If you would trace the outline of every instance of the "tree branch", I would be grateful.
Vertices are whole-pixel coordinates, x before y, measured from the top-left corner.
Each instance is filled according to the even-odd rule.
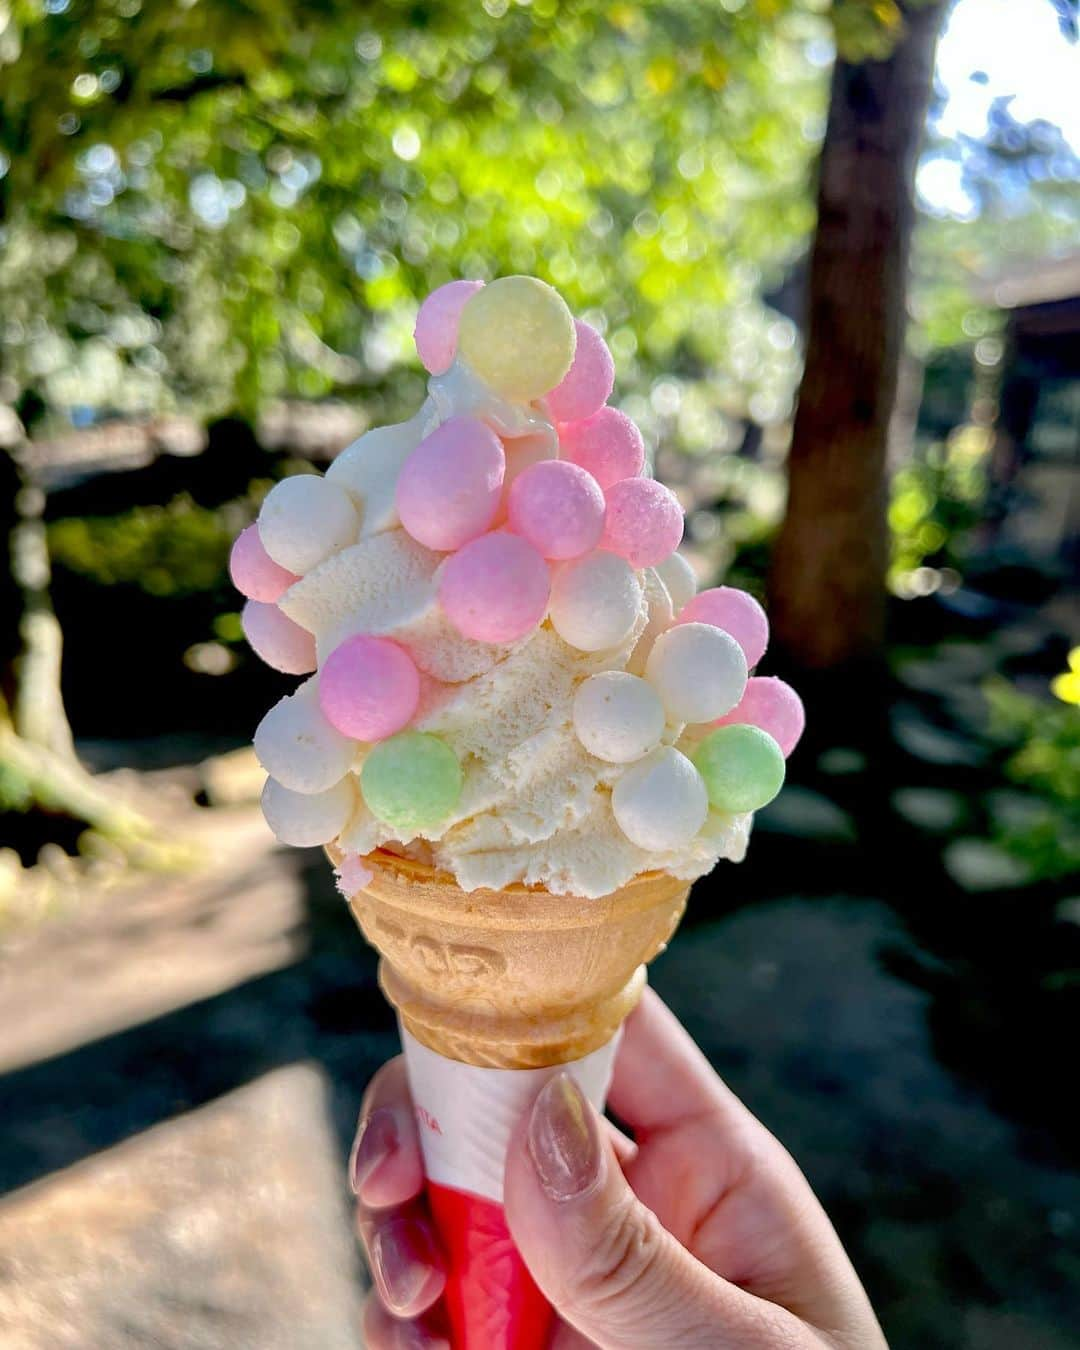
[[[246,81],[243,76],[210,73],[199,76],[187,83],[155,91],[151,96],[153,102],[173,102],[179,104],[184,104],[205,93],[213,92],[223,88],[239,88],[246,87]]]

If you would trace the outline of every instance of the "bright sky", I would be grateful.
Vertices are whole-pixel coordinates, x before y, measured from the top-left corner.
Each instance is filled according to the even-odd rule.
[[[949,98],[937,126],[947,136],[962,133],[978,137],[985,131],[988,108],[995,97],[1013,94],[1012,113],[1021,122],[1041,118],[1058,125],[1076,150],[1080,153],[1080,44],[1070,44],[1059,30],[1056,12],[1049,0],[957,0],[938,46],[937,75]],[[918,174],[919,193],[930,206],[964,215],[969,206],[956,163],[937,158],[924,163]],[[977,71],[986,75],[986,83],[974,82],[970,76]]]

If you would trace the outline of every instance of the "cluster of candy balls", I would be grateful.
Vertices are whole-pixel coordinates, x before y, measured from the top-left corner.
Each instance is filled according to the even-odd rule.
[[[805,718],[799,696],[780,679],[747,676],[765,652],[769,630],[763,609],[748,593],[724,586],[697,594],[693,571],[678,552],[684,515],[672,492],[643,473],[645,458],[641,432],[626,415],[606,405],[615,380],[612,356],[595,328],[574,319],[557,291],[532,277],[508,277],[489,283],[455,281],[433,292],[420,308],[414,333],[420,359],[433,377],[456,367],[503,405],[523,406],[555,430],[547,456],[522,455],[484,419],[482,406],[447,418],[422,439],[374,501],[334,474],[290,476],[268,493],[257,521],[237,538],[229,564],[234,583],[247,598],[242,624],[251,646],[272,667],[297,676],[317,670],[315,638],[283,613],[277,602],[301,576],[366,535],[400,525],[418,543],[440,555],[436,597],[450,625],[467,640],[502,645],[517,643],[547,621],[570,647],[593,654],[616,648],[629,636],[642,609],[641,569],[654,567],[672,598],[675,621],[655,638],[642,676],[612,669],[583,679],[573,699],[572,722],[579,741],[598,760],[627,767],[614,781],[611,806],[621,830],[641,849],[664,852],[689,843],[712,809],[729,814],[754,811],[776,796]],[[361,803],[403,840],[436,832],[453,814],[462,792],[463,768],[445,740],[411,728],[421,699],[421,675],[406,645],[386,636],[358,632],[326,656],[315,680],[268,712],[256,734],[256,749],[270,774],[262,805],[273,830],[288,844],[327,843],[343,830]],[[672,745],[671,727],[702,729],[687,755]]]

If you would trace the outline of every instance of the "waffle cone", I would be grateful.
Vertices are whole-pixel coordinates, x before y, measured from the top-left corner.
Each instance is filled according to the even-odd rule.
[[[374,876],[348,903],[365,937],[380,952],[379,983],[410,1035],[444,1057],[479,1066],[516,1069],[546,1067],[580,1059],[608,1042],[639,999],[645,982],[645,964],[663,950],[683,914],[689,885],[660,872],[640,875],[619,890],[598,899],[554,895],[543,889],[515,885],[502,890],[463,891],[451,876],[418,862],[378,850],[364,860]]]

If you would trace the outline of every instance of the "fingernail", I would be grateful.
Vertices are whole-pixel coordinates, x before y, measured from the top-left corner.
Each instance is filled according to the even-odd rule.
[[[567,1073],[559,1073],[546,1083],[534,1103],[528,1129],[528,1149],[542,1185],[551,1198],[562,1201],[582,1195],[597,1183],[601,1174],[603,1153],[593,1114],[577,1085]]]
[[[358,1197],[365,1183],[374,1173],[398,1148],[399,1136],[396,1119],[392,1110],[384,1107],[375,1110],[362,1122],[354,1141],[349,1171],[350,1186]]]
[[[371,1237],[369,1251],[373,1277],[383,1302],[392,1313],[402,1317],[415,1311],[425,1291],[431,1293],[430,1282],[442,1280],[438,1258],[430,1235],[423,1225],[409,1219],[389,1219],[377,1227]]]

